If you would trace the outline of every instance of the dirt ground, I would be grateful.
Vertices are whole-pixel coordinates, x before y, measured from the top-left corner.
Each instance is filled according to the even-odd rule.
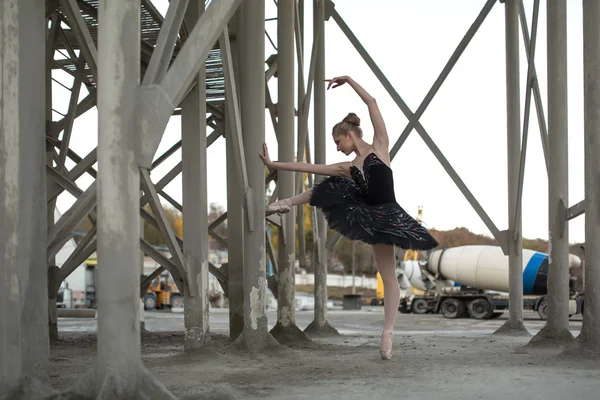
[[[365,307],[355,311],[328,311],[328,321],[341,332],[339,336],[325,339],[314,338],[308,344],[283,347],[258,354],[250,354],[228,343],[227,309],[211,309],[211,340],[203,350],[190,355],[183,352],[183,315],[166,312],[146,313],[146,328],[151,331],[142,336],[143,361],[148,370],[180,399],[390,399],[512,399],[522,397],[529,399],[600,399],[600,361],[561,356],[561,347],[539,348],[524,347],[531,337],[509,337],[492,334],[506,321],[507,314],[495,320],[479,321],[466,319],[449,320],[437,315],[398,315],[394,339],[394,352],[392,360],[382,361],[378,352],[379,336],[383,321],[382,307]],[[90,368],[96,355],[95,320],[64,319],[59,321],[61,341],[51,347],[51,378],[54,389],[66,389]],[[534,334],[545,325],[533,314],[526,314],[525,324],[530,334]],[[312,311],[297,312],[297,325],[303,330],[312,320]],[[570,328],[576,337],[581,327],[581,319],[574,316]],[[272,310],[268,315],[270,328],[276,321],[276,315]]]

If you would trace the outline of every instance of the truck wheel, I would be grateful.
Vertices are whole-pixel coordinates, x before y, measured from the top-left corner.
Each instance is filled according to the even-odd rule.
[[[538,310],[537,311],[540,318],[540,319],[545,320],[547,319],[547,299],[545,298],[541,300],[538,306]]]
[[[151,293],[147,293],[144,297],[144,309],[147,310],[154,310],[156,307],[157,303],[157,299],[155,294]]]
[[[429,311],[429,307],[426,300],[421,298],[416,298],[412,300],[411,309],[414,314],[425,314]]]
[[[487,319],[491,317],[493,312],[492,306],[488,300],[484,298],[478,298],[471,301],[468,305],[468,311],[471,318],[480,319]]]
[[[183,306],[183,299],[181,295],[172,295],[170,299],[170,304],[171,308],[182,308]]]
[[[458,318],[464,314],[465,308],[465,304],[461,301],[457,299],[453,298],[449,298],[443,302],[441,306],[441,312],[445,318]]]

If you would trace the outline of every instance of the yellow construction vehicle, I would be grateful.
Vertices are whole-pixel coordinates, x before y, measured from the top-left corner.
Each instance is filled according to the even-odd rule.
[[[165,271],[152,281],[144,298],[144,309],[146,310],[161,309],[166,307],[177,308],[183,307],[183,298],[178,289],[170,273]]]

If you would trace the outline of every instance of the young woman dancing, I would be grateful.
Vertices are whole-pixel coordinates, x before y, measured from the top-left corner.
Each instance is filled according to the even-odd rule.
[[[392,353],[392,333],[399,303],[400,292],[395,271],[396,264],[394,246],[404,249],[426,250],[434,248],[439,244],[427,230],[401,208],[395,197],[392,171],[390,167],[389,142],[385,124],[375,99],[350,77],[342,76],[327,80],[328,88],[335,88],[347,83],[352,87],[368,107],[374,131],[373,144],[363,141],[360,120],[355,113],[350,113],[333,127],[332,135],[338,150],[347,155],[355,153],[354,161],[325,165],[319,165],[296,162],[271,162],[266,144],[263,144],[263,154],[259,154],[266,166],[272,169],[310,173],[330,176],[300,195],[275,202],[267,207],[267,214],[290,212],[291,207],[308,203],[319,208],[323,213],[330,227],[352,240],[359,240],[371,245],[373,254],[384,285],[384,311],[385,323],[381,337],[380,353],[383,360],[390,360]]]

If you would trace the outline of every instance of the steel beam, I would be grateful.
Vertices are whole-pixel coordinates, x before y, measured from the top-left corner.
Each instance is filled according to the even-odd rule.
[[[533,83],[535,79],[534,72],[534,64],[538,21],[540,0],[534,0],[533,18],[532,25],[532,32],[530,44],[527,50],[528,67],[527,74],[523,129],[521,144],[520,160],[519,167],[519,177],[517,191],[517,201],[515,217],[521,215],[522,199],[522,195],[524,183],[524,178],[526,157],[528,140],[529,122],[529,117],[531,106],[531,99]],[[512,238],[516,240],[518,238],[514,237]],[[516,220],[512,223],[516,224]]]
[[[165,239],[168,248],[173,256],[174,263],[179,269],[182,276],[184,275],[184,267],[185,263],[183,254],[180,247],[177,244],[173,230],[161,204],[158,194],[147,169],[140,168],[142,186],[145,193],[150,196],[149,203],[153,213],[159,225],[160,231]]]
[[[414,114],[409,118],[409,122],[397,141],[392,148],[390,152],[392,157],[396,154],[409,135],[415,127],[419,120],[445,80],[480,27],[493,7],[497,0],[487,0],[477,17],[453,53],[440,74]]]
[[[142,85],[147,85],[161,82],[167,71],[171,61],[180,29],[188,6],[189,0],[171,0],[164,20],[162,22],[156,45],[154,49],[149,63],[143,78]],[[202,79],[198,82],[204,82]],[[197,19],[192,22],[196,23]]]
[[[149,169],[169,119],[175,108],[182,100],[189,90],[214,43],[223,31],[241,0],[222,0],[211,2],[194,27],[160,84],[143,86],[139,92],[138,98],[141,103],[141,114],[139,120],[141,131],[140,153],[141,157],[140,165]]]
[[[247,210],[252,209],[253,190],[250,185],[249,180],[249,173],[247,169],[247,163],[242,135],[242,124],[240,107],[236,95],[226,96],[226,101],[228,112],[228,121],[230,129],[228,133],[232,141],[232,149],[237,161],[236,165],[238,169],[237,174],[240,178],[244,189],[244,205]],[[231,49],[230,47],[228,30],[226,26],[219,40],[219,43],[222,53],[223,66],[225,78],[225,87],[226,93],[237,93],[237,88],[233,66]],[[250,213],[246,213],[247,225],[251,233],[254,228],[254,216]]]
[[[585,213],[585,200],[583,200],[578,203],[572,206],[566,210],[566,213],[565,220],[568,221],[577,217]]]
[[[75,228],[96,206],[96,182],[94,181],[78,198],[74,204],[60,217],[53,227],[49,227],[48,231],[47,254],[47,260],[51,260],[71,237]]]
[[[539,125],[542,145],[547,173],[549,173],[548,146],[548,132],[545,119],[539,84],[535,67],[535,63],[533,59],[529,59],[530,54],[527,52],[528,61],[532,67],[532,80],[534,101],[536,106],[538,123]],[[527,21],[523,1],[520,0],[519,7],[519,11],[521,26],[523,40],[527,49],[531,48],[529,33],[527,26]]]
[[[500,231],[471,192],[434,142],[421,124],[418,121],[414,127],[417,132],[465,197],[482,220],[495,238],[500,244],[505,254],[507,254],[506,235],[505,231]],[[408,106],[396,91],[380,69],[335,9],[332,9],[332,17],[367,64],[396,104],[401,110],[407,118],[411,119],[414,115]],[[341,236],[338,234],[330,240],[331,245],[337,243]],[[391,154],[392,160],[396,154]]]
[[[69,24],[76,36],[79,44],[80,50],[88,65],[96,82],[98,79],[98,69],[97,64],[98,56],[96,46],[90,33],[86,23],[82,15],[76,0],[59,0],[62,7],[69,21]]]

